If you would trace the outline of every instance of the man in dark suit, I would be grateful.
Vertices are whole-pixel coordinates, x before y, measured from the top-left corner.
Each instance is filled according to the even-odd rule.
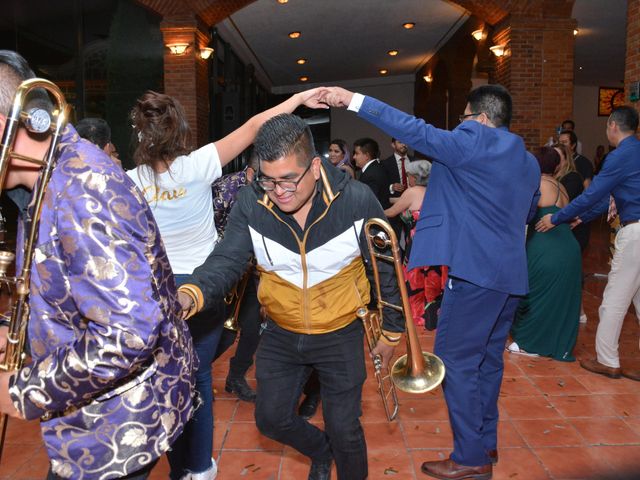
[[[384,169],[387,174],[389,195],[392,197],[399,197],[404,191],[408,187],[406,169],[407,164],[413,159],[409,157],[407,145],[395,138],[391,138],[391,145],[393,149],[393,154],[381,162]]]
[[[520,298],[529,290],[525,246],[525,224],[535,213],[539,194],[540,170],[534,157],[527,152],[522,138],[508,131],[512,108],[511,97],[506,89],[498,85],[485,85],[471,91],[460,125],[452,131],[441,130],[372,98],[334,87],[324,97],[324,101],[334,107],[347,107],[372,124],[433,159],[431,174],[412,247],[408,269],[428,265],[448,265],[450,274],[442,303],[434,351],[444,362],[447,371],[443,386],[454,438],[454,450],[449,459],[423,462],[422,473],[441,479],[492,478],[492,464],[497,461],[498,396],[504,368],[503,357],[506,339]]]
[[[354,151],[353,158],[357,167],[361,170],[359,181],[369,186],[384,209],[390,207],[387,175],[379,160],[379,147],[377,142],[370,138],[366,138],[357,139],[354,143]]]

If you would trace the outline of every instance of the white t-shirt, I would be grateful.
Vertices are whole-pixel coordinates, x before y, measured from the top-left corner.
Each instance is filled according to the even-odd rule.
[[[211,184],[222,175],[222,170],[219,157],[215,144],[211,143],[186,155],[177,157],[170,166],[169,171],[158,174],[155,186],[153,170],[145,164],[127,172],[127,173],[143,193],[152,210],[160,231],[173,272],[177,274],[191,274],[195,268],[202,264],[213,249],[218,237],[215,229]]]

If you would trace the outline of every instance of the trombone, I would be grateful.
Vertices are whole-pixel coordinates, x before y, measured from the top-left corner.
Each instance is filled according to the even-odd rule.
[[[0,284],[12,287],[10,300],[11,312],[8,328],[6,349],[4,357],[0,363],[0,371],[17,371],[22,367],[26,357],[25,346],[29,309],[30,273],[37,236],[43,201],[48,183],[56,163],[55,151],[68,120],[69,107],[63,95],[57,86],[48,80],[33,78],[21,83],[15,94],[11,110],[7,119],[0,146],[0,193],[2,192],[7,173],[12,159],[18,159],[42,167],[39,181],[33,193],[35,201],[30,228],[25,233],[24,253],[21,271],[12,277],[7,275],[7,271],[15,259],[15,253],[7,251],[0,251]],[[44,160],[23,155],[14,151],[14,144],[20,123],[29,131],[38,134],[51,134],[52,140]],[[26,108],[28,95],[36,89],[46,91],[55,101],[55,108],[52,114],[41,108]],[[0,459],[2,454],[8,419],[7,414],[0,417]]]
[[[395,233],[389,223],[381,219],[373,218],[366,222],[364,228],[374,276],[375,290],[377,301],[376,309],[372,311],[362,307],[357,314],[363,321],[368,344],[370,349],[374,348],[382,332],[383,307],[391,308],[402,313],[405,319],[407,332],[407,353],[396,360],[391,369],[384,373],[381,370],[381,358],[377,356],[373,358],[376,379],[378,380],[378,390],[382,397],[387,418],[390,422],[396,417],[398,410],[396,387],[405,392],[418,394],[429,392],[441,384],[445,375],[445,367],[441,359],[432,353],[422,351],[420,345],[412,315],[402,268],[399,244]],[[401,299],[401,305],[390,303],[382,298],[378,265],[378,261],[393,263]],[[391,249],[391,256],[387,253]]]

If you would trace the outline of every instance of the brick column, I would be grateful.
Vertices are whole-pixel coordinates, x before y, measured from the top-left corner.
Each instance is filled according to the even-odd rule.
[[[194,146],[201,146],[209,142],[208,122],[209,110],[208,62],[200,57],[200,48],[208,46],[209,40],[206,27],[195,14],[179,14],[164,16],[161,26],[164,44],[177,43],[188,43],[189,47],[184,55],[173,55],[169,49],[165,47],[164,62],[164,92],[178,99],[185,109],[188,121],[193,133]]]
[[[495,58],[496,66],[492,80],[502,84],[510,90],[513,98],[514,113],[511,128],[523,137],[528,148],[534,148],[545,143],[562,120],[572,116],[573,98],[574,41],[573,30],[576,25],[575,20],[567,18],[531,17],[511,15],[495,27],[493,38],[493,44],[507,45],[507,55]]]
[[[628,104],[629,94],[629,89],[632,82],[640,81],[640,0],[628,0],[627,23],[626,55],[625,70],[625,100]],[[634,102],[634,107],[640,111],[640,102]]]

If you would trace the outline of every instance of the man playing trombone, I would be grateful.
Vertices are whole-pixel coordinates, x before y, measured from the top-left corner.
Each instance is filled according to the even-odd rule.
[[[145,478],[159,457],[167,451],[192,413],[194,355],[189,333],[183,320],[177,317],[176,285],[152,213],[134,184],[106,153],[80,138],[72,126],[66,125],[55,143],[49,133],[31,133],[22,123],[13,142],[13,150],[0,164],[7,177],[2,189],[23,186],[30,192],[17,201],[22,217],[18,230],[16,276],[24,263],[33,258],[28,301],[28,337],[32,362],[16,371],[0,372],[0,412],[28,420],[40,418],[43,437],[51,463],[48,479]],[[11,100],[24,79],[34,77],[25,60],[13,51],[0,51],[0,125],[4,131],[9,118],[14,119]],[[34,159],[51,158],[56,162],[52,170],[16,157],[20,155]],[[66,103],[59,94],[57,112],[64,112]],[[36,226],[35,236],[29,235],[31,224]],[[42,171],[51,172],[48,183]],[[49,82],[51,92],[60,92]],[[33,245],[34,249],[24,251],[26,245]],[[2,140],[9,145],[8,134]],[[53,158],[46,155],[52,148]]]
[[[330,479],[331,465],[335,459],[338,478],[344,480],[364,480],[368,473],[365,438],[360,424],[362,387],[366,376],[363,349],[363,325],[356,317],[357,310],[369,303],[370,285],[364,267],[370,260],[363,232],[364,223],[372,217],[384,218],[383,211],[370,189],[317,156],[309,127],[298,117],[286,114],[272,118],[262,126],[254,142],[254,154],[259,161],[259,174],[253,184],[241,190],[228,222],[224,238],[201,267],[195,269],[191,281],[180,287],[180,301],[188,315],[204,308],[223,296],[240,278],[251,255],[255,256],[261,278],[257,297],[266,310],[268,319],[256,355],[257,394],[255,415],[258,428],[264,435],[291,446],[312,459],[309,480]],[[296,408],[303,386],[313,368],[319,375],[325,427],[324,431],[296,415]],[[381,336],[371,354],[381,356],[385,367],[404,328],[404,321],[398,312],[385,308]],[[398,286],[391,265],[379,267],[382,294],[395,305],[399,303]]]

